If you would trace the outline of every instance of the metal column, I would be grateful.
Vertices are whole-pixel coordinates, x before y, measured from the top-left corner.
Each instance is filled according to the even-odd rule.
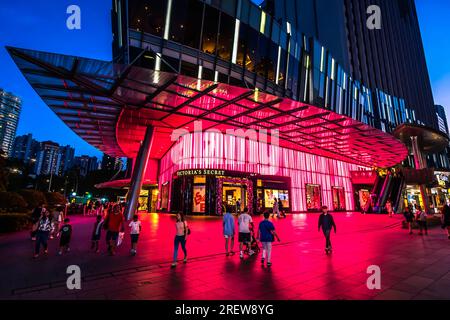
[[[149,155],[153,141],[153,137],[154,127],[147,127],[145,135],[138,152],[134,166],[132,174],[131,183],[130,189],[127,196],[125,214],[128,220],[132,219],[132,218],[136,211],[141,188],[148,161]]]

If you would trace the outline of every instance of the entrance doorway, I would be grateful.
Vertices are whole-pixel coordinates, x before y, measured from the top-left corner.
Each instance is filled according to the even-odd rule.
[[[245,207],[248,207],[247,198],[247,190],[245,184],[239,184],[223,183],[222,200],[223,204],[226,204],[227,210],[231,210],[231,212],[242,212]]]

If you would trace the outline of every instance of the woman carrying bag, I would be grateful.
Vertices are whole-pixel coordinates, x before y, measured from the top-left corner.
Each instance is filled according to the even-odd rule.
[[[176,217],[176,221],[175,225],[176,229],[176,234],[174,240],[174,247],[173,262],[171,266],[173,268],[177,267],[177,262],[178,250],[180,243],[184,256],[183,263],[187,263],[187,256],[186,243],[187,237],[190,233],[190,230],[185,219],[185,216],[181,213],[177,213]]]

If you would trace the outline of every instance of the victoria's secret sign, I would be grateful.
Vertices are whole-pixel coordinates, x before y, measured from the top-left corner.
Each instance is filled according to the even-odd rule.
[[[177,176],[182,176],[201,175],[208,175],[221,176],[225,175],[225,170],[209,169],[194,169],[192,170],[181,170],[176,173]]]

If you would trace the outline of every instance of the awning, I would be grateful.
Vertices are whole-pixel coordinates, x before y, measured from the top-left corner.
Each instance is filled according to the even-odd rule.
[[[8,51],[31,85],[52,110],[75,132],[86,141],[100,150],[112,156],[135,157],[147,126],[154,126],[157,141],[151,151],[150,156],[158,160],[174,145],[171,136],[175,129],[184,129],[193,133],[195,120],[202,120],[202,130],[217,129],[223,132],[228,129],[233,129],[278,130],[280,146],[322,156],[371,167],[389,167],[402,161],[407,155],[407,147],[391,135],[348,117],[315,106],[253,90],[205,80],[201,80],[176,74],[151,70],[137,67],[117,65],[109,62],[70,56],[8,47]]]

